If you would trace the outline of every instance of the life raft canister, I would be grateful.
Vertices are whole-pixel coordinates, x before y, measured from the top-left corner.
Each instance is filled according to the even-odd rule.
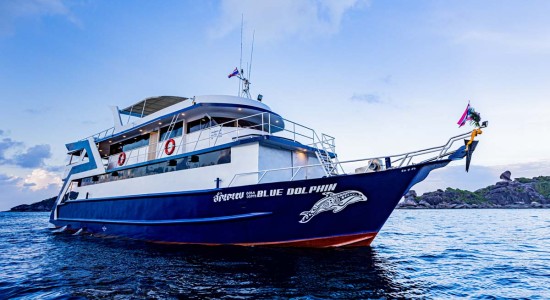
[[[118,165],[121,166],[125,163],[126,159],[126,155],[125,152],[123,152],[119,155],[118,160]]]
[[[175,143],[174,139],[170,139],[166,141],[165,146],[165,153],[166,155],[170,155],[174,152],[176,147],[175,148]]]

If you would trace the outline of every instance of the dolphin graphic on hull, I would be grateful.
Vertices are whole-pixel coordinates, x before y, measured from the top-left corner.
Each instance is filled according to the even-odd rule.
[[[362,193],[358,191],[354,190],[349,190],[338,193],[328,192],[323,193],[325,197],[316,202],[310,210],[299,214],[303,216],[299,223],[305,223],[309,222],[312,218],[318,214],[323,212],[332,210],[334,214],[341,211],[351,204],[362,201],[367,201],[367,197]]]

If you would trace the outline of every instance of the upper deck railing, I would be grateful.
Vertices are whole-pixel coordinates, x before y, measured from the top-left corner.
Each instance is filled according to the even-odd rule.
[[[253,136],[270,135],[287,139],[318,150],[323,148],[330,157],[335,151],[335,138],[331,136],[324,134],[319,135],[311,128],[283,118],[272,113],[264,112],[235,119],[219,124],[214,124],[204,129],[191,133],[185,134],[185,138],[180,138],[179,142],[171,155],[166,154],[162,145],[156,149],[148,149],[149,145],[131,150],[126,153],[127,157],[122,165],[118,165],[119,167],[147,161],[153,157],[156,159],[189,152],[202,149],[216,146],[241,139]],[[103,131],[93,136],[94,137],[102,138],[108,135],[113,129],[112,128]],[[111,156],[109,165],[113,165],[111,161],[115,159],[116,154]],[[239,123],[248,124],[242,127]]]
[[[114,134],[114,127],[112,127],[107,129],[92,135],[87,137],[81,140],[86,140],[91,137],[93,137],[95,141],[108,137],[113,136]]]

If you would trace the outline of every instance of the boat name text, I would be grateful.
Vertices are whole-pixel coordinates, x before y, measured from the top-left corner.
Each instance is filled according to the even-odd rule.
[[[318,185],[307,187],[299,187],[283,189],[279,189],[261,190],[242,192],[230,193],[226,193],[218,192],[213,198],[213,202],[220,202],[243,199],[261,198],[270,197],[285,196],[300,195],[316,193],[323,193],[333,191],[336,189],[337,183],[332,184]]]

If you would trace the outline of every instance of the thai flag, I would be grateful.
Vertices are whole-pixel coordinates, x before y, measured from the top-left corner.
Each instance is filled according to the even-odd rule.
[[[236,67],[232,73],[228,75],[228,78],[232,78],[231,77],[239,75],[239,72],[237,68]]]
[[[469,102],[464,112],[461,117],[457,123],[459,126],[459,128],[463,126],[466,122],[466,121],[471,120],[470,111],[470,104]]]

